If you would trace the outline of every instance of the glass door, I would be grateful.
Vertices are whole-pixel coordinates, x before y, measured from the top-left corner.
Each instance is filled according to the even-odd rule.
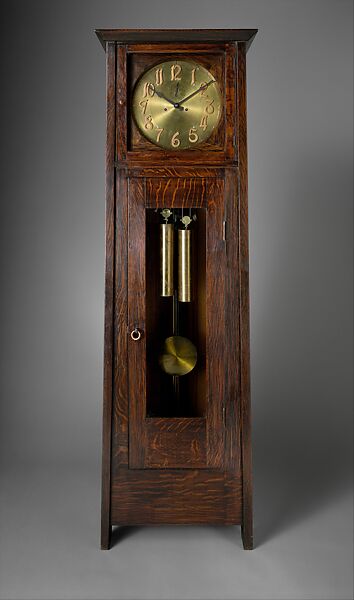
[[[224,411],[226,372],[224,359],[225,339],[225,319],[226,249],[224,237],[224,198],[222,180],[218,187],[210,185],[210,196],[204,193],[202,200],[198,193],[201,183],[199,179],[195,192],[187,197],[182,188],[179,194],[172,183],[162,199],[150,194],[144,179],[130,179],[129,189],[128,246],[128,319],[130,335],[128,346],[129,390],[129,468],[220,468],[223,462],[224,438]],[[175,186],[180,187],[180,181],[175,179]]]

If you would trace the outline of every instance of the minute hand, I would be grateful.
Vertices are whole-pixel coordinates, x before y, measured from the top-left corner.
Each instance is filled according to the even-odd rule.
[[[202,91],[203,91],[213,83],[215,83],[215,80],[212,80],[207,83],[201,86],[195,91],[180,101],[179,104],[180,106],[188,100],[196,95]]]

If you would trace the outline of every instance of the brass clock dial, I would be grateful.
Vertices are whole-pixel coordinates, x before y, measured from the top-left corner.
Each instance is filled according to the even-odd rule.
[[[132,111],[135,122],[141,133],[152,143],[162,148],[170,150],[177,150],[190,149],[207,140],[218,125],[222,110],[222,96],[217,82],[213,76],[205,67],[198,63],[184,60],[169,60],[156,65],[142,74],[135,86],[132,99]]]

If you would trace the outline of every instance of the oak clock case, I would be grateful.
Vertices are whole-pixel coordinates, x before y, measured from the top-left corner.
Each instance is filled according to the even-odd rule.
[[[107,87],[105,326],[101,548],[109,549],[113,526],[156,524],[240,524],[245,549],[253,548],[250,425],[249,358],[246,109],[246,50],[257,30],[150,30],[97,30],[97,34],[106,51]]]

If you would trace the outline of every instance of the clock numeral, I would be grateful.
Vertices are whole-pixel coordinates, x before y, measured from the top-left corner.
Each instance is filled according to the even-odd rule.
[[[213,105],[214,101],[213,99],[212,101],[207,104],[205,108],[205,112],[210,115],[214,113],[215,109]]]
[[[144,100],[141,100],[139,103],[140,108],[141,106],[142,112],[145,116],[146,112],[146,110],[148,103],[148,99]]]
[[[201,93],[200,91],[201,95],[201,96],[205,95],[205,93],[207,89],[207,82],[205,82],[205,81],[200,84]]]
[[[157,136],[156,141],[159,142],[160,140],[161,135],[164,130],[164,128],[156,128],[157,134]]]
[[[149,114],[146,118],[144,126],[146,130],[152,130],[154,127],[151,114],[150,116]]]
[[[197,68],[193,68],[191,74],[191,85],[195,85],[196,81],[196,72]]]
[[[173,135],[171,139],[171,145],[175,148],[179,147],[181,142],[179,138],[178,139],[179,133],[179,131],[176,131]]]
[[[208,116],[204,115],[203,115],[201,119],[199,127],[205,131],[206,131],[208,124]]]
[[[155,81],[156,85],[162,85],[163,83],[163,69],[161,68],[157,69],[156,68],[155,75]]]
[[[182,69],[180,65],[176,64],[171,66],[171,81],[180,81],[181,79],[180,75],[182,71]]]
[[[143,98],[149,97],[147,96],[153,97],[155,93],[154,85],[151,83],[150,82],[146,82],[144,85],[143,92]]]
[[[196,128],[195,127],[191,127],[189,131],[189,138],[188,138],[191,143],[196,143],[199,139]]]

